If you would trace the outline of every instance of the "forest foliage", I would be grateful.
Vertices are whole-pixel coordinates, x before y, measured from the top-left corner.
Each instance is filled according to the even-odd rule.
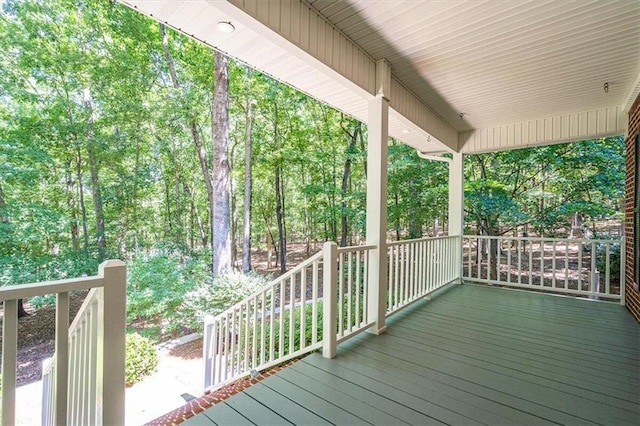
[[[103,0],[24,0],[4,2],[0,22],[0,285],[95,274],[99,262],[110,257],[129,260],[133,305],[152,316],[154,310],[173,311],[181,302],[179,296],[212,281],[206,267],[211,248],[211,217],[203,166],[213,164],[214,108],[214,50],[117,3]],[[310,255],[315,242],[332,240],[348,246],[364,240],[367,126],[260,72],[229,59],[229,109],[230,231],[232,263],[242,268],[246,161],[250,161],[251,219],[248,237],[255,251],[278,253],[282,270],[286,269],[287,249],[293,243],[302,244]],[[517,233],[526,226],[530,233],[556,234],[578,215],[586,221],[617,216],[624,191],[624,142],[617,137],[577,143],[468,156],[465,162],[465,208],[468,231],[492,234]],[[389,147],[388,190],[389,238],[412,238],[441,233],[446,229],[448,188],[446,163],[421,160],[411,148],[391,139]]]

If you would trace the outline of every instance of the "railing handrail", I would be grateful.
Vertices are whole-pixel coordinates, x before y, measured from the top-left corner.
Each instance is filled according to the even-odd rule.
[[[543,240],[549,242],[563,242],[586,243],[605,244],[622,242],[625,237],[618,237],[609,239],[569,238],[545,237],[544,236],[536,237],[503,236],[498,235],[494,236],[486,235],[481,235],[465,234],[463,238],[493,239],[516,240],[537,242]]]
[[[0,287],[0,301],[22,299],[51,294],[68,292],[105,286],[104,285],[104,277],[100,275],[89,277],[73,278],[37,283],[22,284],[5,286]]]
[[[376,245],[373,245],[369,244],[371,245],[362,245],[352,246],[338,247],[337,249],[337,253],[342,253],[355,252],[363,250],[371,250],[376,248]]]
[[[431,241],[460,238],[457,236],[444,235],[446,236],[430,237],[425,237],[413,239],[404,240],[400,240],[388,242],[385,243],[387,247],[406,244],[421,242],[426,241]]]

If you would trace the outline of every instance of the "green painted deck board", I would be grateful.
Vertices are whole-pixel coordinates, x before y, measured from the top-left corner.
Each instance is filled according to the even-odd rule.
[[[234,418],[259,424],[318,424],[324,422],[339,424],[549,424],[640,424],[640,326],[623,307],[618,305],[475,285],[464,285],[455,287],[431,301],[420,302],[390,318],[387,333],[380,336],[362,334],[341,345],[336,359],[328,360],[317,354],[310,355],[292,366],[190,420],[190,424],[234,424]]]
[[[418,365],[431,366],[441,373],[456,377],[509,394],[520,394],[529,401],[557,410],[561,410],[575,417],[587,419],[591,418],[605,422],[609,415],[610,406],[599,401],[597,397],[603,395],[595,395],[586,388],[580,389],[568,386],[560,382],[545,382],[537,376],[524,374],[518,371],[506,369],[500,366],[479,362],[469,362],[469,359],[457,359],[453,357],[440,356],[434,355],[427,350],[403,345],[402,340],[393,336],[394,331],[389,331],[388,335],[382,336],[369,343],[368,347],[384,352],[390,356],[407,360]],[[632,412],[627,413],[621,409],[620,415],[632,419],[637,416]],[[569,407],[562,409],[567,403]]]
[[[328,402],[324,399],[286,380],[276,376],[264,381],[264,386],[280,393],[285,397],[290,399],[301,406],[312,408],[318,417],[318,421],[297,420],[293,423],[300,424],[304,423],[323,424],[370,424],[346,410]],[[312,391],[316,392],[316,388]]]
[[[409,424],[432,424],[441,425],[444,424],[428,417],[412,409],[387,398],[387,395],[380,395],[374,392],[369,389],[363,388],[341,377],[328,373],[314,365],[308,364],[300,361],[295,367],[295,371],[300,372],[314,380],[336,390],[336,392],[343,392],[348,394],[365,404],[372,407],[376,407],[391,416]],[[377,424],[388,424],[384,422],[384,417]],[[396,421],[389,423],[391,424],[401,423]]]
[[[273,382],[271,377],[263,383],[263,386],[254,386],[247,389],[245,393],[267,407],[279,407],[279,414],[295,425],[307,424],[330,424],[326,420],[307,409],[303,405],[298,402],[288,398],[274,389],[269,385]],[[312,406],[312,404],[307,405]]]
[[[498,372],[510,370],[514,376],[528,375],[533,382],[550,385],[556,383],[572,385],[587,391],[613,397],[611,403],[614,403],[616,399],[629,400],[638,384],[631,380],[628,382],[618,375],[614,379],[598,374],[597,366],[588,367],[575,360],[573,368],[560,367],[534,358],[527,357],[525,353],[512,353],[508,347],[502,347],[502,351],[496,352],[495,348],[478,343],[471,343],[460,341],[455,341],[430,333],[424,333],[424,329],[420,330],[413,329],[410,334],[395,334],[404,330],[395,330],[390,340],[394,340],[397,344],[415,348],[429,354],[455,360]],[[416,345],[411,338],[416,335],[429,341],[431,345],[425,346]]]
[[[236,411],[251,422],[257,424],[272,424],[276,425],[293,424],[282,416],[276,413],[282,411],[281,407],[275,406],[268,408],[250,396],[243,392],[235,395],[227,400],[226,403],[227,404]],[[213,418],[213,415],[208,415],[212,418]],[[212,409],[216,409],[215,405]]]
[[[375,423],[392,424],[398,425],[403,424],[410,424],[402,420],[402,419],[380,409],[374,405],[368,404],[357,398],[345,392],[343,386],[332,387],[318,380],[313,380],[313,373],[306,371],[302,368],[286,369],[282,371],[276,376],[293,384],[299,389],[301,389],[298,384],[312,383],[313,393],[319,397],[332,404],[352,413],[366,422],[373,424]]]

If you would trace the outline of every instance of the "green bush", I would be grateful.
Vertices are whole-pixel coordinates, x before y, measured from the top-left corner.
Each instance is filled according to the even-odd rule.
[[[288,337],[290,322],[290,311],[285,311],[283,315],[284,324],[283,329],[285,330],[284,341],[284,350],[285,354],[299,350],[301,348],[300,333],[299,333],[301,321],[301,306],[294,307],[294,335],[292,341]],[[313,305],[308,303],[305,307],[305,346],[311,345],[313,336]],[[323,307],[322,302],[317,302],[317,340],[321,341],[323,337],[322,320],[323,322]],[[278,348],[280,336],[280,319],[274,320],[274,334],[275,360],[280,356]],[[269,330],[267,328],[266,333],[266,348],[270,343]]]
[[[236,303],[249,296],[264,286],[268,284],[269,280],[254,273],[245,274],[235,271],[227,274],[218,276],[213,279],[204,280],[196,285],[193,289],[184,295],[178,319],[181,324],[197,330],[202,331],[204,318],[207,315],[217,315]]]
[[[161,327],[163,332],[172,331],[183,325],[176,319],[186,293],[197,287],[207,280],[209,275],[207,260],[194,257],[186,257],[172,253],[161,253],[146,257],[141,256],[129,263],[129,270],[127,300],[127,319],[131,321],[140,319],[157,322]]]
[[[140,381],[145,377],[150,374],[156,369],[158,362],[158,355],[155,346],[150,340],[135,333],[126,334],[125,361],[125,377],[126,385],[130,386]]]
[[[610,257],[609,261],[610,273],[610,283],[616,285],[619,283],[621,271],[620,272],[621,256],[621,243],[612,243],[609,250]],[[596,249],[597,256],[596,263],[598,269],[601,273],[602,282],[604,285],[604,275],[606,268],[606,250],[607,244],[597,244]]]

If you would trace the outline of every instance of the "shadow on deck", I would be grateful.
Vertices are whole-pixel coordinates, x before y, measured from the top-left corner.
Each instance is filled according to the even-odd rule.
[[[316,353],[188,420],[185,424],[417,424],[485,424],[489,425],[516,424],[640,424],[640,326],[621,305],[467,284],[455,287],[432,301],[421,302],[389,319],[387,332],[380,336],[363,334],[341,345],[336,359],[329,360]]]

